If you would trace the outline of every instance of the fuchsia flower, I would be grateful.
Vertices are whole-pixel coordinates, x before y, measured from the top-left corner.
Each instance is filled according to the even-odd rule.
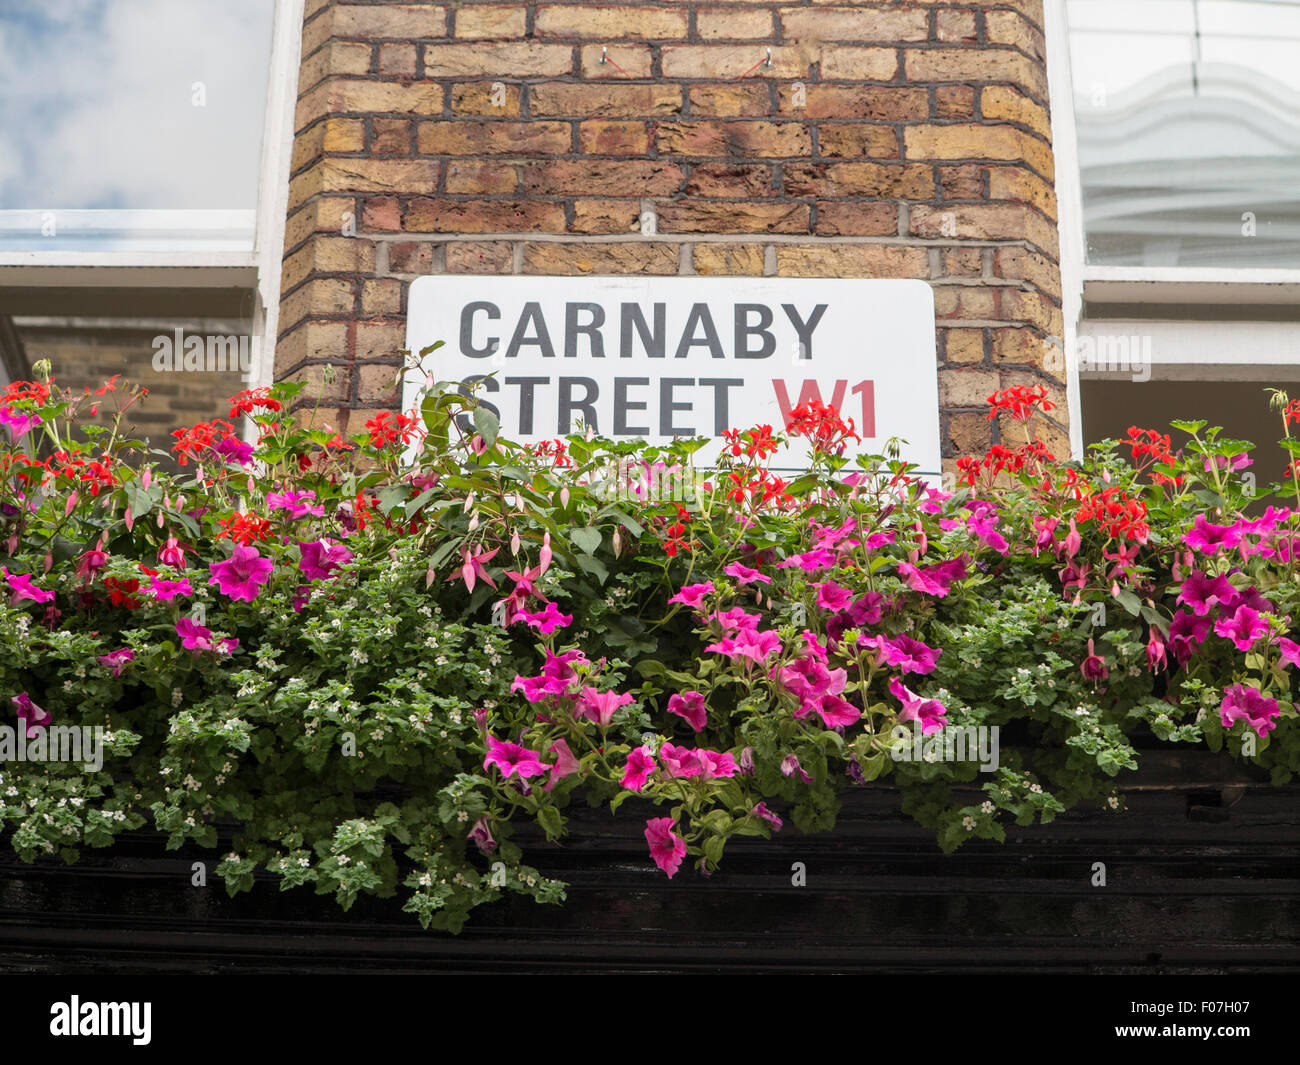
[[[447,581],[454,581],[458,577],[463,580],[467,591],[473,591],[476,582],[479,578],[494,589],[498,587],[487,571],[484,564],[492,559],[501,548],[497,547],[490,551],[484,551],[481,546],[471,554],[469,547],[464,545],[461,549],[462,566],[449,577]],[[531,593],[531,582],[527,585]]]
[[[97,547],[88,550],[78,557],[77,574],[84,580],[89,580],[109,562],[109,554]]]
[[[602,728],[607,728],[616,712],[619,708],[632,702],[634,697],[628,693],[621,694],[611,691],[601,693],[597,689],[588,686],[581,689],[578,713]]]
[[[534,612],[521,611],[515,615],[513,621],[523,621],[531,627],[538,629],[541,634],[550,635],[558,629],[569,626],[573,620],[573,616],[561,614],[553,602],[547,602],[543,610]]]
[[[1192,572],[1183,580],[1177,600],[1180,605],[1189,605],[1197,616],[1205,616],[1216,605],[1237,595],[1237,591],[1229,581],[1223,576],[1210,577],[1204,573]]]
[[[181,637],[183,647],[193,651],[210,651],[220,654],[230,654],[239,645],[238,638],[227,638],[217,642],[212,641],[212,631],[187,617],[181,617],[175,625],[177,635]]]
[[[235,544],[229,560],[211,564],[209,568],[211,575],[209,583],[218,585],[219,591],[234,600],[255,601],[261,587],[271,580],[273,564],[269,558],[262,557],[256,549],[250,546]]]
[[[193,590],[188,580],[184,578],[176,581],[155,577],[150,578],[150,585],[148,590],[156,601],[169,602],[178,595],[187,596],[193,595]]]
[[[646,821],[645,836],[652,858],[660,869],[671,879],[678,870],[686,854],[686,845],[684,840],[673,833],[674,823],[672,817],[651,818]]]
[[[903,709],[898,716],[898,722],[908,722],[915,721],[920,723],[923,735],[942,730],[946,725],[946,708],[937,700],[924,698],[912,692],[897,678],[890,678],[888,686],[891,694],[903,704]]]
[[[1088,642],[1088,654],[1080,665],[1080,671],[1084,679],[1096,681],[1107,679],[1109,674],[1104,657],[1096,654],[1094,647],[1094,639],[1090,638]]]
[[[318,541],[308,542],[297,541],[300,552],[299,569],[309,581],[331,578],[336,570],[352,561],[354,557],[353,553],[343,545],[323,539]]]
[[[644,745],[632,750],[628,756],[623,777],[620,785],[625,789],[636,792],[640,792],[650,776],[658,767],[654,756],[649,746]]]
[[[184,549],[179,543],[176,537],[172,536],[167,539],[163,547],[158,550],[158,562],[176,569],[181,569],[185,567]]]
[[[1165,665],[1167,658],[1166,646],[1160,630],[1156,625],[1150,626],[1149,638],[1146,651],[1148,670],[1154,673]]]
[[[748,585],[752,583],[758,583],[771,584],[771,578],[763,574],[759,570],[748,567],[739,562],[734,562],[724,568],[723,573],[734,578],[742,585]]]
[[[466,838],[474,842],[480,851],[485,854],[489,854],[497,847],[497,841],[493,838],[490,828],[490,822],[487,814],[483,814],[475,822]]]
[[[10,698],[17,710],[17,717],[25,722],[27,738],[31,738],[37,734],[36,730],[49,724],[52,719],[51,715],[33,702],[26,691]]]
[[[1235,684],[1225,690],[1221,705],[1221,723],[1224,728],[1231,728],[1236,721],[1245,721],[1260,737],[1264,737],[1275,727],[1280,708],[1277,700],[1263,696],[1258,690]]]
[[[1213,627],[1216,634],[1230,639],[1239,650],[1249,650],[1260,636],[1264,635],[1269,629],[1268,621],[1258,612],[1244,605],[1237,608],[1232,616],[1220,616]]]
[[[693,690],[670,696],[667,706],[667,711],[683,718],[697,733],[705,728],[707,721],[707,710],[702,693]]]
[[[500,769],[504,777],[508,779],[512,775],[518,775],[521,780],[545,773],[550,767],[542,763],[537,753],[520,745],[506,741],[501,741],[488,734],[486,738],[488,753],[483,764],[485,770],[494,764]]]
[[[50,602],[55,597],[53,592],[43,590],[33,584],[30,576],[10,573],[1,566],[0,571],[4,576],[12,590],[10,598],[10,607],[16,607],[25,600],[30,600],[38,604]]]
[[[135,656],[134,651],[128,648],[124,648],[98,657],[98,662],[105,667],[111,669],[114,677],[120,676],[124,670],[127,663],[133,660]]]
[[[681,603],[693,609],[699,608],[705,596],[716,591],[713,581],[706,582],[683,586],[678,593],[669,599],[669,603]]]

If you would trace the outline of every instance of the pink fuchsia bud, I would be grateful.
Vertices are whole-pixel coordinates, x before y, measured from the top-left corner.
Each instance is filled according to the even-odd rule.
[[[152,479],[151,468],[145,467],[141,475],[141,485],[143,489],[147,490],[150,486]]]
[[[543,539],[543,544],[539,554],[539,563],[537,576],[539,577],[545,573],[551,563],[553,555],[552,549],[550,543],[550,537],[549,532],[545,532]]]
[[[518,554],[521,546],[521,539],[518,532],[516,530],[512,535],[510,543],[510,549],[512,556]]]
[[[569,503],[570,495],[569,488],[566,486],[561,489],[560,497],[561,508],[567,508]]]
[[[133,531],[134,519],[130,505],[124,511],[123,519],[128,531]]]
[[[75,508],[78,498],[78,494],[75,490],[70,493],[65,505],[65,517],[69,516]]]

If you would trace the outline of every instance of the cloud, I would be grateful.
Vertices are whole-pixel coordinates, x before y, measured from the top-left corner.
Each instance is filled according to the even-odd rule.
[[[255,208],[274,0],[8,0],[0,11],[0,208],[61,208],[248,209]],[[194,83],[202,83],[207,106],[193,106]]]

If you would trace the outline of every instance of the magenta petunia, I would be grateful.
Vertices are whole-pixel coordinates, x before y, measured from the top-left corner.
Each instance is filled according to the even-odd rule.
[[[860,719],[862,713],[859,709],[837,695],[827,693],[807,700],[795,716],[802,717],[811,712],[816,712],[821,718],[827,728],[839,728],[851,725]]]
[[[1270,630],[1268,621],[1258,612],[1246,606],[1239,606],[1231,616],[1221,616],[1215,623],[1214,630],[1216,634],[1230,639],[1239,650],[1249,650],[1259,638]]]
[[[701,760],[706,779],[721,778],[729,778],[736,775],[737,769],[734,756],[728,752],[718,752],[700,748],[697,753]]]
[[[1300,643],[1284,637],[1278,640],[1278,647],[1281,657],[1287,664],[1300,666]]]
[[[931,648],[921,641],[913,639],[904,633],[893,637],[879,639],[877,644],[883,663],[896,668],[905,673],[929,674],[935,670],[938,657],[943,653],[941,649]],[[859,640],[860,644],[867,646],[866,642]]]
[[[704,775],[705,767],[698,751],[678,746],[666,741],[660,749],[659,756],[668,772],[675,777],[691,777]]]
[[[733,637],[725,637],[720,641],[706,647],[705,651],[726,655],[734,661],[738,659],[748,659],[762,665],[771,654],[780,650],[780,636],[775,630],[758,631],[753,629],[742,629]]]
[[[489,734],[486,739],[488,753],[483,764],[485,770],[494,764],[500,769],[504,777],[508,778],[512,775],[518,775],[522,780],[545,773],[550,767],[543,764],[536,752],[515,743],[499,740]]]
[[[890,678],[888,686],[891,694],[903,704],[903,709],[897,717],[900,722],[920,722],[922,733],[927,735],[933,732],[942,730],[946,725],[946,708],[937,700],[924,698],[915,694],[897,678]]]
[[[561,780],[577,772],[580,767],[580,762],[573,753],[565,739],[559,738],[548,749],[548,753],[556,755],[556,760],[551,769],[550,776],[544,790],[549,791]]]
[[[11,698],[11,702],[15,705],[18,718],[25,722],[27,737],[31,738],[36,734],[36,730],[49,724],[52,719],[51,715],[36,704],[25,691]]]
[[[480,851],[485,854],[489,854],[497,847],[497,842],[492,835],[490,827],[490,821],[487,814],[483,814],[476,820],[466,838],[473,841]]]
[[[1222,526],[1209,523],[1203,515],[1197,515],[1190,530],[1184,535],[1183,540],[1188,546],[1201,553],[1214,554],[1224,548],[1230,549],[1237,546],[1241,541],[1242,533],[1238,525]]]
[[[734,578],[742,585],[748,585],[752,583],[761,583],[770,584],[772,579],[758,570],[746,566],[738,562],[734,562],[725,567],[723,573]]]
[[[308,580],[329,579],[339,567],[347,564],[353,560],[353,553],[343,545],[333,543],[327,540],[320,540],[311,542],[298,542],[300,553],[300,570]]]
[[[727,634],[746,629],[755,629],[762,620],[761,616],[757,614],[750,614],[739,607],[735,607],[723,612],[715,612],[707,616],[706,622],[719,625],[723,633]]]
[[[601,728],[607,728],[616,712],[619,708],[632,702],[633,696],[625,693],[621,694],[613,691],[601,692],[591,686],[581,689],[578,712]]]
[[[307,490],[303,491],[291,491],[283,493],[268,493],[266,497],[268,509],[273,510],[281,509],[287,511],[290,519],[297,520],[310,516],[321,517],[325,514],[323,505],[314,504],[316,496],[314,491]]]
[[[781,817],[769,810],[764,802],[759,802],[750,810],[750,816],[758,818],[766,822],[772,826],[773,831],[780,831],[783,825],[783,821]]]
[[[183,647],[195,651],[211,651],[221,654],[231,654],[240,642],[235,638],[229,638],[219,641],[212,641],[212,631],[187,617],[181,617],[175,625],[177,635],[181,637]]]
[[[646,821],[645,836],[652,858],[660,869],[671,879],[678,870],[686,854],[687,849],[684,840],[673,833],[674,823],[672,817],[651,818]]]
[[[841,586],[832,581],[827,581],[814,585],[817,594],[816,602],[819,609],[830,612],[840,611],[848,607],[852,600],[852,590]]]
[[[716,591],[711,580],[701,583],[683,586],[678,593],[669,599],[669,603],[681,603],[692,608],[698,608],[702,603],[705,596]]]
[[[634,749],[629,753],[625,767],[625,771],[621,781],[621,786],[625,789],[636,792],[640,792],[651,774],[657,769],[657,763],[649,746],[642,746]]]
[[[1237,591],[1224,576],[1211,577],[1204,573],[1192,572],[1183,580],[1177,600],[1178,604],[1189,606],[1197,616],[1205,616],[1215,606],[1238,595]]]
[[[132,662],[135,656],[134,651],[128,648],[123,648],[98,657],[98,662],[105,667],[111,669],[113,677],[120,676],[124,670],[127,663]]]
[[[232,599],[251,602],[256,599],[261,586],[266,584],[271,578],[274,563],[268,558],[263,558],[254,547],[235,544],[230,559],[209,565],[211,576],[208,583],[217,585],[221,593]]]
[[[1221,723],[1224,728],[1231,728],[1236,721],[1245,721],[1260,737],[1264,737],[1275,727],[1280,708],[1277,700],[1263,696],[1258,690],[1235,684],[1225,690],[1221,705]]]
[[[170,601],[179,595],[184,596],[193,595],[193,590],[188,580],[184,578],[176,581],[155,577],[150,578],[151,583],[148,590],[155,600],[163,602]]]
[[[13,411],[7,406],[0,405],[0,424],[5,426],[10,430],[11,441],[16,443],[23,436],[33,428],[42,424],[42,419],[36,415]]]
[[[16,606],[26,600],[30,600],[38,604],[50,602],[55,597],[53,592],[43,590],[33,584],[30,576],[21,574],[14,574],[0,568],[4,575],[11,589],[10,606]]]
[[[553,602],[547,602],[543,610],[532,612],[522,611],[516,614],[513,621],[522,621],[526,624],[537,629],[542,635],[550,635],[558,629],[569,626],[573,620],[573,616],[562,614]]]
[[[1208,636],[1212,623],[1209,617],[1198,617],[1180,610],[1171,620],[1169,646],[1180,666],[1186,667],[1196,648],[1200,646]]]
[[[695,732],[699,732],[705,728],[707,720],[707,710],[702,693],[693,690],[670,696],[667,706],[667,711],[681,717],[689,723]]]
[[[796,566],[807,572],[813,572],[833,567],[837,561],[836,555],[832,552],[823,548],[817,548],[810,551],[794,555],[777,564],[777,568],[790,568]]]

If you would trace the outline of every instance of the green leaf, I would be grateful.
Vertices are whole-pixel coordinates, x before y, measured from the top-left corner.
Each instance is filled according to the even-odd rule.
[[[537,820],[546,833],[548,838],[552,840],[559,838],[564,834],[565,820],[558,809],[550,805],[542,805],[537,812]]]
[[[490,449],[495,444],[500,428],[499,417],[483,403],[474,408],[473,417],[476,430]]]
[[[600,546],[602,541],[602,532],[597,528],[587,527],[573,529],[569,536],[578,548],[589,555],[593,555]]]

